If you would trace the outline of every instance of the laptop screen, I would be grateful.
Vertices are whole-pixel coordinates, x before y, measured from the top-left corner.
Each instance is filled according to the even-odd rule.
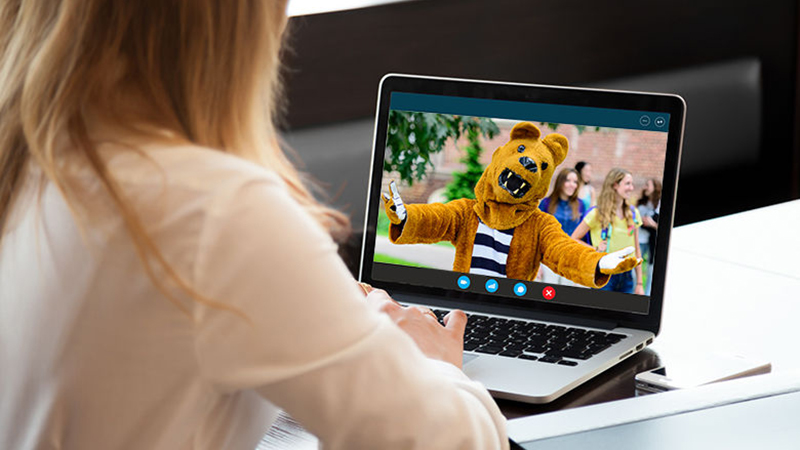
[[[441,93],[390,91],[376,146],[372,190],[380,190],[382,196],[371,195],[368,222],[372,224],[366,247],[368,280],[440,292],[461,293],[488,301],[495,299],[517,306],[564,305],[641,315],[649,314],[654,278],[665,271],[656,257],[671,116],[667,110],[597,106],[591,102],[567,102],[517,100],[495,96],[445,95]],[[642,259],[641,266],[606,277],[596,267],[597,258],[585,262],[595,252],[612,253],[625,250]],[[674,194],[675,180],[665,181]],[[672,226],[670,216],[661,227]]]

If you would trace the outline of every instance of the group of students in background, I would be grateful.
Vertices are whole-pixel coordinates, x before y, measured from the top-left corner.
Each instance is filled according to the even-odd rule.
[[[540,209],[554,216],[568,235],[602,252],[612,252],[633,246],[637,256],[644,259],[643,264],[628,272],[613,276],[602,290],[649,295],[651,290],[656,232],[662,185],[659,179],[648,179],[637,200],[634,196],[633,175],[625,169],[613,168],[606,174],[602,187],[598,193],[591,184],[592,178],[592,165],[581,160],[572,168],[564,168],[558,174],[551,194],[540,202]],[[545,266],[541,266],[539,277],[542,282],[554,284],[577,286],[571,281],[558,275]]]

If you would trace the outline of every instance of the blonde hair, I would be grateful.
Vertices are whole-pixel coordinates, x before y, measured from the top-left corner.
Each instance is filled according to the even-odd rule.
[[[615,188],[624,178],[627,175],[632,175],[627,170],[619,168],[614,168],[609,171],[604,180],[601,191],[597,201],[597,214],[602,229],[608,228],[612,221],[615,214],[616,198],[617,194]],[[631,207],[627,200],[623,198],[622,206],[623,216],[627,223],[628,227],[634,226],[634,219],[632,214]]]
[[[153,263],[167,274],[167,279],[199,301],[220,306],[192,290],[167,263],[99,155],[88,128],[93,111],[101,114],[104,120],[134,132],[155,138],[166,131],[184,141],[230,153],[275,170],[283,179],[294,198],[334,235],[347,229],[345,216],[318,203],[304,185],[300,175],[280,149],[274,124],[279,86],[280,51],[285,20],[286,1],[224,0],[64,0],[60,2],[10,0],[0,3],[0,205],[0,241],[28,166],[34,164],[63,193],[73,211],[81,202],[62,169],[63,157],[78,156],[97,176],[125,223],[147,273],[159,289],[181,308],[180,303],[168,291],[166,282],[155,275]],[[137,110],[129,105],[134,97],[146,108]],[[66,136],[70,145],[62,145]]]

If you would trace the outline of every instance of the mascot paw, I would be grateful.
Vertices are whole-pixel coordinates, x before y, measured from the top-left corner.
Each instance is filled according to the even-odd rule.
[[[406,219],[407,213],[398,189],[395,182],[391,180],[390,185],[391,198],[384,193],[382,193],[382,198],[384,205],[385,211],[391,223],[397,225],[401,225]]]
[[[636,257],[634,253],[634,247],[627,247],[623,249],[606,255],[601,258],[598,264],[601,273],[608,275],[613,275],[626,272],[636,267],[642,263],[642,259]]]

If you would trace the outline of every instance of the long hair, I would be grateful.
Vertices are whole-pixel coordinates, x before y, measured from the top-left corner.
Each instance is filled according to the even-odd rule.
[[[609,171],[604,180],[602,188],[597,203],[597,215],[602,228],[606,228],[611,224],[615,214],[616,198],[617,194],[614,187],[623,180],[626,175],[632,175],[627,170],[619,168],[614,168]],[[634,226],[634,220],[630,205],[627,199],[623,199],[622,208],[623,216],[627,223],[628,227]]]
[[[548,213],[554,214],[560,200],[560,195],[570,173],[576,174],[579,180],[581,178],[575,169],[569,168],[563,168],[557,175],[552,191],[549,197]],[[580,217],[580,202],[578,199],[579,183],[572,195],[568,199],[567,201],[572,210],[572,219],[577,221]]]
[[[649,203],[656,207],[659,203],[662,193],[662,185],[661,181],[655,178],[648,179],[653,183],[654,187],[653,193],[648,196],[646,193],[646,188],[641,191],[640,197],[637,203],[638,207]]]
[[[584,161],[580,161],[575,164],[575,169],[578,175],[579,185],[579,189],[585,184],[587,184],[582,175],[582,171],[583,169],[588,163]]]
[[[279,87],[280,52],[286,18],[286,1],[228,0],[64,0],[60,2],[7,0],[0,4],[0,195],[0,243],[10,213],[28,167],[34,164],[63,194],[74,213],[82,201],[62,167],[64,158],[76,157],[92,170],[123,219],[147,274],[164,294],[181,307],[167,287],[176,285],[197,300],[211,302],[192,290],[165,260],[102,159],[91,136],[92,117],[102,116],[104,121],[138,134],[157,138],[167,132],[178,140],[230,153],[274,170],[284,181],[293,197],[331,233],[346,227],[345,216],[318,203],[303,184],[300,175],[280,149],[274,124]],[[154,274],[158,269],[166,274],[164,280]],[[144,109],[130,107],[133,99]]]

